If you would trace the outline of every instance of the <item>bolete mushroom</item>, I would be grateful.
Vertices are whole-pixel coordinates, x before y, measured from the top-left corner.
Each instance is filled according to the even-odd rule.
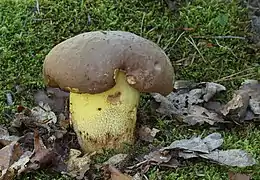
[[[44,79],[47,86],[54,87],[58,87],[66,91],[70,91],[70,110],[73,127],[76,133],[81,147],[84,152],[89,152],[112,148],[120,150],[124,143],[132,144],[135,141],[134,132],[136,124],[136,114],[141,92],[155,92],[166,95],[172,91],[174,72],[170,60],[162,49],[154,43],[133,33],[121,31],[94,31],[80,34],[64,41],[54,47],[45,58],[43,69]]]

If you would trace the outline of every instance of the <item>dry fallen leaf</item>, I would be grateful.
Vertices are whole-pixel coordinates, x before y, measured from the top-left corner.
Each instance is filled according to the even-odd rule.
[[[255,119],[260,118],[260,83],[256,80],[246,80],[246,81],[242,83],[241,87],[235,92],[232,99],[221,109],[221,113],[225,116],[226,116],[234,120],[244,121],[245,120],[251,120]]]
[[[48,104],[50,107],[57,115],[61,113],[65,113],[66,115],[66,105],[69,95],[69,93],[61,90],[58,88],[51,88],[49,87],[45,89],[47,90],[40,90],[37,92],[36,92],[34,96],[35,102],[37,104],[41,103]],[[66,118],[69,118],[66,116],[65,114]]]
[[[16,176],[18,176],[22,173],[30,172],[46,166],[51,165],[54,160],[55,162],[55,156],[54,152],[50,149],[47,149],[43,143],[41,138],[39,136],[38,131],[35,131],[34,136],[34,149],[31,153],[31,151],[26,151],[21,155],[19,159],[10,166],[8,170],[11,172],[14,172]],[[21,144],[25,145],[28,145],[24,142]],[[22,141],[24,141],[24,139],[25,138],[20,138],[23,139]],[[26,146],[25,147],[22,148],[26,148]]]
[[[20,128],[23,124],[24,126],[30,129],[38,128],[36,127],[41,127],[47,129],[49,133],[51,130],[51,129],[50,125],[54,124],[57,122],[57,118],[54,112],[53,113],[48,105],[49,104],[44,104],[40,103],[39,105],[31,109],[27,108],[23,108],[25,109],[21,112],[15,114],[15,117],[11,123],[11,128],[15,131],[16,128]]]
[[[31,109],[23,106],[19,106],[14,119],[11,124],[11,126],[8,130],[1,126],[0,129],[0,150],[0,171],[1,180],[11,180],[15,177],[19,177],[21,173],[27,173],[43,168],[47,168],[59,172],[66,171],[67,166],[64,162],[68,156],[70,148],[79,148],[75,133],[71,132],[72,131],[60,126],[57,122],[57,117],[47,104],[39,103],[39,105]],[[14,144],[17,144],[22,150],[18,157],[17,154]],[[19,136],[10,136],[8,132],[18,135]]]
[[[202,106],[208,110],[213,111],[219,114],[221,114],[221,110],[223,106],[224,105],[220,102],[216,101],[211,101],[204,103],[204,106]]]
[[[0,169],[1,173],[0,180],[9,178],[12,179],[15,177],[15,173],[12,171],[8,171],[10,166],[20,158],[23,153],[23,152],[19,144],[15,141],[13,142],[1,149],[0,150]]]
[[[160,106],[155,110],[158,112],[165,115],[173,115],[181,117],[185,122],[191,125],[194,125],[198,123],[202,124],[206,122],[212,125],[216,122],[225,122],[217,113],[209,111],[203,107],[202,108],[202,103],[207,102],[217,93],[226,90],[226,88],[219,84],[209,82],[203,83],[194,83],[183,81],[177,81],[175,84],[175,91],[170,93],[169,95],[165,97],[157,93],[152,94],[156,102],[160,102]]]
[[[213,151],[208,154],[199,154],[199,156],[219,163],[224,165],[236,167],[243,167],[252,166],[256,164],[256,161],[251,155],[244,151],[239,149],[232,149],[228,150],[217,150]]]
[[[205,108],[197,105],[193,105],[188,108],[188,112],[186,116],[183,117],[183,122],[188,123],[186,124],[193,125],[197,124],[201,125],[205,123],[205,122],[211,125],[213,125],[216,123],[223,123],[225,122],[223,118],[219,115],[216,113],[212,111],[211,112]]]
[[[249,97],[248,93],[242,91],[238,91],[238,92],[234,94],[232,100],[227,103],[221,110],[221,113],[225,116],[226,116],[234,120],[240,120],[244,118],[246,114],[248,105],[249,105]]]
[[[74,178],[79,179],[83,179],[86,172],[90,169],[91,157],[94,154],[85,154],[84,156],[80,157],[78,157],[82,154],[81,151],[80,151],[76,149],[70,149],[69,157],[67,163],[66,161],[67,166],[67,170],[65,173]]]
[[[178,149],[189,150],[187,151],[195,152],[208,153],[211,151],[216,149],[222,145],[223,141],[221,134],[217,133],[213,133],[202,139],[200,138],[202,137],[195,137],[188,139],[177,140],[172,143],[171,144],[170,146],[162,148],[161,151],[167,150]]]
[[[240,91],[244,91],[244,92],[248,93],[249,97],[250,97],[249,104],[250,109],[252,110],[254,114],[259,115],[260,115],[260,85],[259,81],[255,80],[246,80],[242,85],[240,88]]]
[[[0,149],[1,147],[1,146],[5,146],[9,144],[14,141],[18,141],[19,137],[15,136],[10,136],[8,130],[5,128],[1,126],[0,127]]]
[[[30,158],[30,162],[34,164],[34,166],[38,168],[46,166],[52,164],[53,160],[54,160],[56,155],[55,154],[53,150],[49,148],[45,148],[47,147],[44,145],[42,140],[40,136],[39,135],[38,131],[35,131],[34,136],[34,153],[31,159]]]
[[[175,140],[177,141],[172,142],[169,146],[161,148],[158,150],[150,152],[149,154],[144,156],[144,160],[140,159],[138,164],[134,167],[139,166],[146,163],[156,165],[172,167],[174,168],[180,165],[176,158],[182,158],[186,159],[195,158],[202,158],[224,165],[242,167],[251,166],[256,164],[256,160],[248,153],[244,151],[239,149],[223,150],[217,150],[223,143],[223,139],[219,133],[212,133],[202,139],[201,137],[193,137],[189,139]],[[131,168],[133,167],[128,167]]]
[[[149,127],[145,126],[141,126],[141,127],[138,131],[139,138],[144,141],[151,142],[152,142],[158,132],[159,132],[161,131],[155,128],[150,129]]]
[[[144,159],[146,159],[146,161],[150,162],[154,162],[158,164],[165,163],[169,162],[171,160],[172,156],[170,153],[166,152],[166,153],[161,151],[155,150],[157,151],[153,151],[149,153],[150,154],[144,156]]]
[[[39,105],[31,109],[31,114],[35,119],[36,121],[40,123],[44,123],[48,125],[49,124],[54,123],[54,125],[57,121],[57,118],[54,112],[52,112],[50,106],[47,104],[45,104],[41,102],[40,101]]]
[[[11,169],[12,171],[10,172],[17,172],[17,176],[20,176],[21,174],[22,173],[26,171],[27,171],[27,163],[29,163],[30,159],[33,154],[33,152],[29,151],[25,151],[27,152],[24,152],[21,156],[18,161],[14,162],[10,167],[9,170]]]
[[[225,105],[217,101],[212,100],[213,96],[218,93],[227,89],[222,85],[210,82],[202,83],[195,83],[188,81],[176,81],[174,85],[175,91],[171,93],[165,97],[157,93],[152,94],[156,102],[160,103],[159,108],[156,109],[156,111],[164,115],[175,116],[179,119],[181,119],[190,125],[200,124],[207,123],[211,125],[222,123],[231,123],[231,120],[236,121],[242,121],[247,120],[260,119],[260,83],[256,80],[246,80],[241,86],[239,90],[235,91],[232,99]]]

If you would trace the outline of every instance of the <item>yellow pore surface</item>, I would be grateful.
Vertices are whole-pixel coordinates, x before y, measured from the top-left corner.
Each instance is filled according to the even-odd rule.
[[[70,96],[70,109],[73,126],[83,151],[87,152],[98,151],[104,149],[108,149],[113,148],[118,149],[122,148],[123,142],[132,144],[134,140],[134,131],[136,123],[136,114],[140,96],[139,92],[133,88],[127,83],[125,74],[119,71],[115,77],[116,85],[111,89],[105,92],[97,94],[91,94],[83,93],[85,94],[71,93]]]

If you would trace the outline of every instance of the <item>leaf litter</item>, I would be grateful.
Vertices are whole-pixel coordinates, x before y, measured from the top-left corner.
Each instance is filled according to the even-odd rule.
[[[135,166],[131,166],[128,168],[132,169],[145,164],[158,165],[167,167],[171,167],[175,168],[181,166],[181,159],[185,160],[193,158],[200,158],[208,160],[211,162],[234,167],[243,167],[252,166],[256,164],[256,160],[248,153],[242,150],[238,149],[223,150],[219,149],[224,141],[220,133],[213,133],[203,138],[199,137],[201,136],[196,137],[196,136],[189,139],[175,140],[177,141],[172,142],[169,146],[160,148],[145,155],[140,159],[138,159],[139,163]]]
[[[216,95],[223,91],[226,91],[226,89],[223,85],[215,83],[209,82],[198,83],[194,83],[187,81],[175,81],[175,91],[171,93],[165,97],[157,93],[152,93],[153,98],[159,103],[159,107],[155,110],[160,114],[177,117],[181,119],[189,125],[194,125],[198,124],[201,125],[205,123],[212,125],[219,124],[227,123],[231,123],[230,120],[239,122],[243,122],[246,120],[260,119],[260,85],[258,81],[254,80],[246,80],[241,86],[234,94],[232,99],[225,104],[214,100],[215,95]]]
[[[67,104],[68,94],[56,89],[47,89],[53,94],[50,96],[45,94],[41,91],[36,93],[35,100],[38,105],[31,109],[23,106],[19,106],[13,120],[8,128],[0,126],[0,175],[0,179],[13,179],[21,174],[31,172],[43,168],[58,172],[79,179],[84,179],[89,172],[93,167],[93,163],[92,156],[96,153],[88,154],[82,154],[75,134],[70,123]],[[160,105],[155,111],[164,115],[181,117],[184,122],[190,125],[201,124],[207,123],[213,125],[220,123],[228,123],[232,120],[241,121],[250,120],[259,118],[260,92],[260,86],[258,81],[248,80],[242,84],[240,88],[235,93],[232,100],[225,104],[214,100],[214,96],[219,93],[227,89],[220,84],[208,82],[198,83],[194,83],[187,81],[177,81],[175,85],[175,91],[165,97],[155,93],[151,94]],[[220,148],[224,141],[220,133],[213,133],[203,138],[200,136],[195,136],[189,139],[183,139],[172,142],[169,146],[156,148],[136,159],[138,163],[132,165],[133,161],[126,163],[132,166],[117,168],[123,161],[129,161],[129,154],[117,154],[111,157],[107,161],[100,164],[95,164],[95,168],[99,169],[101,167],[108,172],[108,176],[111,180],[122,179],[139,179],[146,178],[145,174],[152,165],[158,165],[170,168],[182,167],[185,160],[194,159],[204,159],[210,162],[223,165],[243,167],[255,165],[257,161],[248,153],[243,150],[235,149],[224,150]],[[142,125],[137,131],[140,140],[152,143],[156,136],[159,130],[148,126]]]
[[[260,85],[258,81],[254,80],[248,80],[241,84],[240,89],[235,92],[233,98],[225,105],[221,111],[224,116],[228,116],[232,119],[236,119],[240,121],[242,121],[246,119],[248,120],[252,120],[258,118],[259,120],[260,116]],[[247,118],[249,113],[251,113],[251,118]]]
[[[90,169],[91,157],[91,156],[95,154],[86,154],[81,157],[81,151],[80,151],[76,149],[70,149],[70,151],[68,159],[66,163],[67,164],[67,168],[66,172],[62,172],[74,178],[79,179],[83,179],[86,172]]]
[[[70,165],[65,163],[69,156],[70,149],[79,149],[79,145],[75,134],[70,126],[69,119],[65,119],[65,115],[61,116],[62,112],[54,113],[46,102],[41,101],[39,104],[31,109],[26,107],[18,106],[17,111],[13,119],[8,128],[1,126],[0,129],[0,157],[1,161],[0,166],[0,179],[6,179],[10,180],[21,175],[21,174],[35,171],[42,168],[47,168],[53,171],[60,172],[60,173],[69,170]]]
[[[153,141],[157,133],[161,131],[155,128],[152,128],[152,129],[146,126],[141,126],[138,130],[138,134],[140,139],[144,141],[150,142],[154,142]]]

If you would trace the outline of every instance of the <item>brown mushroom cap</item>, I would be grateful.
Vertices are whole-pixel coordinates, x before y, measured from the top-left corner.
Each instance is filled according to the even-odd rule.
[[[68,39],[55,46],[46,57],[44,62],[43,69],[44,79],[47,86],[58,87],[64,90],[76,91],[76,92],[93,94],[103,92],[111,88],[115,85],[114,76],[114,70],[119,69],[125,72],[127,77],[131,80],[130,85],[141,92],[155,92],[167,95],[173,90],[173,83],[174,71],[169,59],[162,49],[154,43],[148,40],[129,32],[119,31],[94,31],[92,32],[83,33]]]

